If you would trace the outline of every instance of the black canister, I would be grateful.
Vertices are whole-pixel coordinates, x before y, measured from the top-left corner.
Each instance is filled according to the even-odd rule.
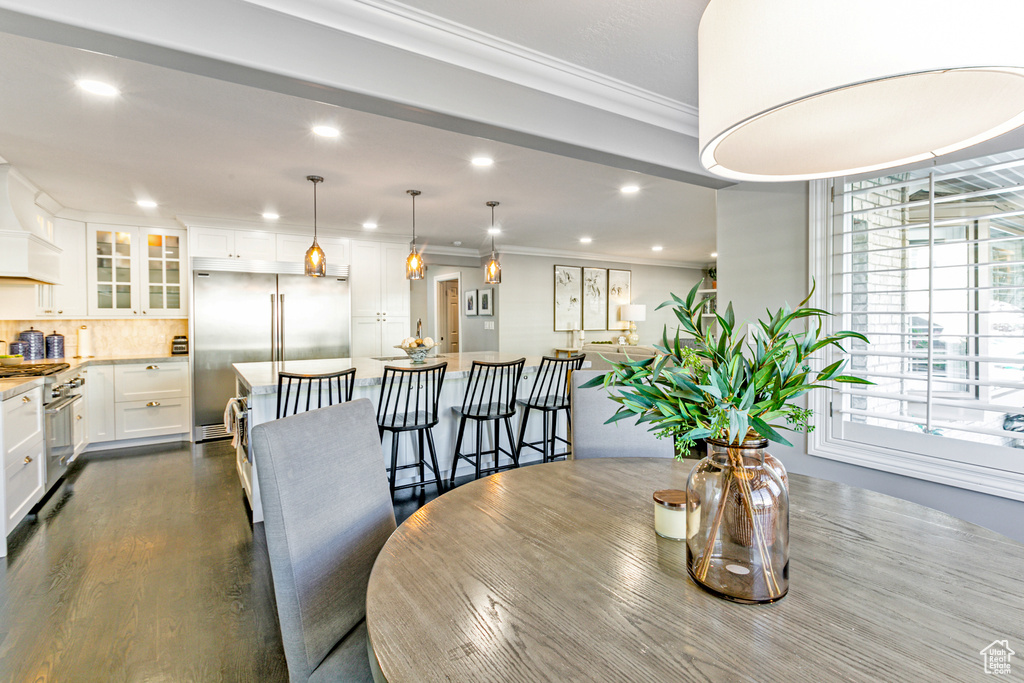
[[[45,336],[45,350],[47,359],[64,359],[64,354],[65,340],[64,336],[54,331],[53,334]]]
[[[27,343],[27,348],[23,356],[25,360],[40,360],[44,358],[44,336],[42,332],[34,330],[34,328],[30,328],[30,330],[21,332],[19,335],[20,340]]]

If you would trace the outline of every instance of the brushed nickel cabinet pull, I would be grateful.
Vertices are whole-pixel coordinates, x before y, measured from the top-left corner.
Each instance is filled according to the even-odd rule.
[[[24,460],[24,464],[30,464],[32,461],[33,463],[33,458],[30,456],[25,456]]]
[[[158,370],[159,368],[159,366],[155,365],[151,365],[146,367],[146,370]]]
[[[156,401],[151,401],[146,404],[147,407],[156,407],[161,405],[160,402]]]

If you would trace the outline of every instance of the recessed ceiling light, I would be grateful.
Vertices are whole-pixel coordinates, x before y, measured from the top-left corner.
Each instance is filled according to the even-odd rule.
[[[158,206],[156,202],[151,200],[147,200],[138,200],[137,203],[138,206],[144,208],[154,208]]]
[[[378,227],[377,223],[373,222],[364,222],[361,226],[365,229],[375,229]]]
[[[263,218],[267,220],[277,220],[281,217],[276,213],[270,212],[266,212],[262,214]]]
[[[488,233],[492,235],[496,235],[501,233],[501,231],[500,227],[489,227],[488,229]]]
[[[472,164],[476,166],[486,167],[494,164],[493,158],[480,156],[472,158]]]
[[[656,246],[652,246],[652,251],[659,252],[663,250],[663,247],[659,245],[654,245]]]
[[[340,131],[336,128],[324,125],[318,125],[312,129],[314,133],[322,137],[334,138],[340,136]]]
[[[76,81],[76,85],[80,88],[90,93],[103,96],[112,97],[120,94],[120,90],[114,86],[104,82],[86,79],[81,79]]]
[[[636,185],[625,185],[620,188],[620,192],[627,194],[631,194],[639,192],[640,187]]]
[[[716,252],[712,252],[710,255],[711,258],[716,258],[718,257],[718,253]]]
[[[583,237],[578,241],[583,244],[588,244],[592,243],[592,238],[588,237]]]
[[[462,245],[462,241],[458,240],[451,243],[455,246],[458,247]]]

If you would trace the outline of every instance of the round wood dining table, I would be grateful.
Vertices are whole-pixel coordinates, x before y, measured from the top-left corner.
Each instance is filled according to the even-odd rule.
[[[513,681],[611,681],[624,682],[737,681],[916,681],[985,679],[983,648],[1003,640],[1024,659],[1024,545],[949,515],[899,499],[837,483],[798,475],[790,475],[790,593],[771,605],[744,606],[716,598],[695,585],[687,575],[685,542],[662,539],[653,530],[653,490],[684,488],[693,462],[640,458],[612,458],[547,463],[496,474],[452,490],[420,509],[393,534],[377,558],[368,586],[367,623],[371,647],[389,683]],[[1010,662],[1024,674],[1024,660]]]

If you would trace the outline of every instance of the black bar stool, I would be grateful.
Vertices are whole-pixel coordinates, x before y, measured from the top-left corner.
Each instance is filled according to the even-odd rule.
[[[385,366],[377,410],[377,420],[381,441],[385,432],[392,432],[390,479],[392,501],[396,490],[426,485],[424,465],[424,439],[429,449],[434,482],[440,495],[442,491],[439,469],[431,430],[438,422],[438,402],[448,362],[441,363],[421,368],[409,368]],[[417,431],[418,443],[418,462],[405,465],[398,466],[399,433]],[[420,481],[399,486],[395,485],[397,470],[418,467]]]
[[[504,453],[513,460],[505,469],[518,466],[518,456],[510,419],[515,415],[517,389],[525,362],[525,357],[514,361],[504,362],[473,361],[462,407],[452,407],[453,411],[460,419],[450,476],[449,486],[453,488],[459,459],[475,464],[475,478],[479,479],[481,475],[481,460],[484,455],[494,455],[494,468],[487,470],[496,472],[503,468],[499,465],[500,453]],[[467,419],[476,422],[476,453],[462,453],[461,450]],[[493,421],[494,449],[483,451],[483,426]],[[500,434],[499,421],[503,421],[509,442],[509,451],[500,448]]]
[[[524,406],[523,416],[520,425],[516,462],[518,463],[522,448],[526,446],[543,453],[543,462],[548,462],[569,453],[569,439],[557,436],[558,412],[565,411],[567,427],[571,429],[569,390],[570,373],[581,368],[585,358],[585,353],[567,358],[543,357],[534,383],[528,399],[518,399],[517,404]],[[543,415],[543,438],[536,442],[525,442],[525,434],[528,420],[531,410],[540,410]],[[556,440],[566,444],[566,452],[555,455]]]
[[[351,401],[353,393],[356,369],[352,368],[340,372],[320,374],[303,374],[283,372],[278,372],[277,403],[277,418],[279,419],[315,408],[326,407],[338,403]],[[327,393],[326,404],[324,400],[325,383]],[[315,394],[317,399],[314,407],[312,399]],[[304,394],[305,402],[301,400]]]

